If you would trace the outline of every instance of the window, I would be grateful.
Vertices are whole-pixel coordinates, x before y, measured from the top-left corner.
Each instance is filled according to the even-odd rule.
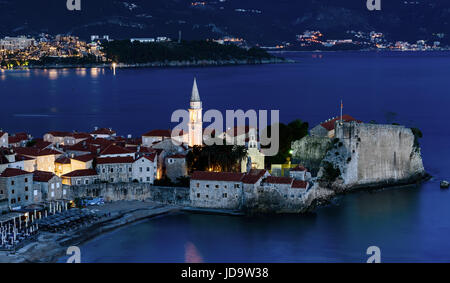
[[[25,186],[25,190],[27,193],[28,189],[28,186]]]
[[[223,193],[223,198],[227,198],[227,193]]]
[[[11,181],[11,185],[14,185],[16,183],[13,181]]]
[[[14,190],[12,190],[11,193],[14,194]]]
[[[56,184],[51,184],[51,188],[54,189],[55,185]]]
[[[132,172],[132,168],[130,166],[129,168],[129,172]]]
[[[114,178],[111,178],[110,181],[113,182],[114,182]]]
[[[66,195],[67,192],[64,188],[63,193],[63,195]]]
[[[28,200],[28,195],[26,195],[25,198],[25,200]]]
[[[209,198],[209,195],[206,195],[206,198]]]
[[[102,170],[103,173],[106,173],[106,169],[104,167]]]
[[[200,184],[198,182],[197,184],[196,182],[196,186],[198,189]]]
[[[55,194],[54,192],[51,192],[51,197],[54,198]]]
[[[111,168],[110,171],[112,174],[114,172],[114,168]]]
[[[60,187],[60,183],[57,183],[56,186],[58,189]]]
[[[122,168],[119,168],[119,172],[122,172]]]
[[[200,198],[200,193],[197,193],[197,198]]]
[[[147,167],[147,172],[150,172],[150,167]]]
[[[38,195],[38,191],[36,190],[34,190],[34,196],[37,196]]]
[[[208,185],[207,183],[206,188],[209,188],[209,184]]]
[[[76,182],[78,186],[79,185],[81,184],[81,180],[77,180]]]
[[[28,182],[28,178],[25,178],[25,182]]]
[[[142,167],[139,167],[139,172],[143,172],[143,171]]]
[[[22,201],[21,200],[20,196],[19,198],[18,196],[18,202]]]
[[[215,188],[219,188],[219,185],[215,185]]]
[[[240,184],[234,184],[234,188],[240,188]]]
[[[87,178],[85,181],[86,186],[87,185],[89,184],[89,180]]]
[[[147,177],[147,182],[150,182],[150,177]]]
[[[15,203],[15,199],[11,199],[11,204],[14,204]]]
[[[224,188],[227,189],[227,185],[224,185]]]

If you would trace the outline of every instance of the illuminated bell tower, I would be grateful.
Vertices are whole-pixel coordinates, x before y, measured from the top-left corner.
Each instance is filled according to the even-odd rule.
[[[199,92],[197,86],[196,79],[194,78],[193,88],[191,96],[189,113],[190,115],[189,122],[188,127],[189,125],[189,132],[188,143],[190,147],[197,146],[203,146],[202,136],[202,131],[203,133],[202,126],[202,103],[200,99]]]

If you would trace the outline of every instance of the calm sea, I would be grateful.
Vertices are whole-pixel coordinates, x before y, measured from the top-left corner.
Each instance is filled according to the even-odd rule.
[[[95,126],[115,128],[120,134],[139,135],[151,129],[173,127],[169,120],[174,109],[187,109],[193,77],[197,78],[204,109],[268,109],[279,109],[281,121],[286,122],[299,118],[314,124],[339,114],[340,99],[344,100],[344,112],[366,122],[373,120],[382,123],[396,122],[421,129],[425,136],[421,141],[425,168],[435,178],[420,187],[348,195],[339,199],[336,205],[323,208],[311,215],[258,218],[179,214],[152,219],[119,229],[90,241],[81,247],[83,262],[186,262],[197,261],[212,262],[223,261],[256,262],[260,261],[291,262],[365,262],[367,247],[374,245],[380,247],[383,261],[450,261],[450,191],[439,190],[439,180],[450,179],[450,131],[448,125],[450,77],[450,53],[288,53],[283,55],[298,61],[294,64],[203,68],[149,69],[117,69],[115,77],[110,69],[96,69],[0,71],[0,93],[1,97],[0,128],[9,132],[27,131],[38,137],[48,130],[89,131]]]

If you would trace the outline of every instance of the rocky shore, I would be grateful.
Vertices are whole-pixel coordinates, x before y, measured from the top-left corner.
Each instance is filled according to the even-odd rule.
[[[66,251],[69,246],[77,246],[101,234],[131,223],[148,218],[180,211],[181,207],[177,206],[171,206],[158,204],[153,202],[131,201],[117,201],[119,202],[109,203],[99,207],[93,207],[94,210],[98,210],[104,213],[109,213],[108,217],[104,218],[97,222],[88,225],[82,228],[64,233],[60,233],[40,232],[36,240],[13,253],[7,252],[0,252],[0,263],[49,262],[55,262],[60,258],[66,254]]]

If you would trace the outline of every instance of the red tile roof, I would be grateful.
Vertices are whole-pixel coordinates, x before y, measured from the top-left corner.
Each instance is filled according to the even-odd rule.
[[[300,165],[290,170],[291,171],[303,171],[301,172],[306,171],[309,170],[304,167],[304,166]]]
[[[141,136],[150,137],[171,137],[171,130],[153,130],[151,131],[146,133]]]
[[[329,131],[330,131],[335,129],[335,125],[336,121],[340,120],[341,118],[340,116],[329,121],[323,123],[320,125]],[[344,122],[348,122],[355,121],[359,123],[361,123],[361,121],[357,120],[351,116],[346,114],[345,113],[342,117],[342,119]]]
[[[4,177],[7,178],[12,177],[29,174],[33,174],[32,173],[24,171],[24,170],[13,168],[6,168],[2,173],[0,176],[0,177]]]
[[[145,158],[151,161],[152,162],[154,162],[156,155],[156,153],[153,153],[149,155],[144,155],[137,159],[138,160],[142,159],[140,158]]]
[[[35,158],[30,157],[18,154],[15,157],[16,161],[24,161],[31,160],[35,160]]]
[[[42,150],[38,149],[40,148],[30,147],[16,147],[15,150],[18,154],[35,157],[39,156],[54,155],[58,155],[62,154],[61,152],[51,149],[46,148]]]
[[[46,134],[49,134],[55,137],[65,137],[72,136],[72,133],[68,132],[60,131],[51,131]]]
[[[240,182],[244,175],[244,173],[223,172],[211,172],[201,171],[197,171],[192,174],[191,179],[194,180],[201,180],[218,181]]]
[[[254,184],[258,182],[261,178],[263,178],[267,171],[263,169],[251,169],[249,173],[245,174],[245,175],[242,180],[243,183],[248,184]]]
[[[101,152],[100,151],[100,155],[108,155],[125,154],[129,154],[134,152],[130,150],[119,146],[114,145],[110,145]]]
[[[127,163],[132,163],[134,162],[134,158],[132,157],[105,157],[103,158],[97,158],[97,164],[110,164]]]
[[[86,133],[73,133],[72,136],[76,139],[86,139],[91,138],[90,134]]]
[[[281,177],[269,176],[265,179],[265,183],[274,184],[291,184],[293,180],[293,178],[287,177]]]
[[[69,158],[65,156],[62,156],[55,160],[55,163],[64,164],[70,164],[71,162],[70,158]]]
[[[6,134],[6,132],[1,132],[0,130],[0,137],[4,137],[2,136]]]
[[[98,129],[90,133],[92,135],[112,135],[116,134],[116,132],[110,129],[106,128],[101,128],[99,129]]]
[[[32,147],[35,147],[39,149],[43,149],[48,147],[53,144],[50,142],[42,141],[38,140],[40,141],[37,141],[35,145]]]
[[[91,169],[82,169],[84,170],[79,170],[73,171],[62,176],[63,177],[71,178],[72,177],[77,177],[92,176],[96,176],[98,175],[96,171],[97,170]]]
[[[305,189],[307,188],[308,184],[308,182],[299,180],[294,180],[292,184],[292,188]]]
[[[47,182],[51,180],[52,178],[56,176],[56,175],[50,172],[38,171],[34,171],[33,174],[33,181],[40,182]]]
[[[95,157],[95,155],[91,154],[86,154],[84,155],[76,156],[72,158],[72,159],[83,162],[87,162],[93,160]]]

